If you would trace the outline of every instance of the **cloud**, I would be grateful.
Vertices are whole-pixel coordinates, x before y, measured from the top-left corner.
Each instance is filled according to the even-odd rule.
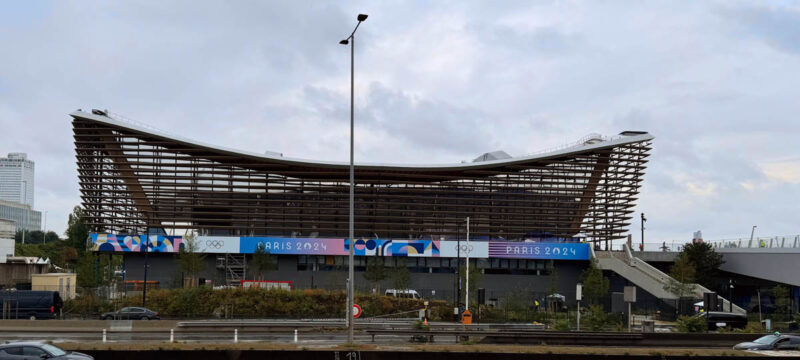
[[[276,151],[292,157],[337,161],[348,161],[350,51],[337,42],[351,30],[358,12],[371,14],[356,36],[356,161],[391,163],[450,163],[471,159],[484,152],[502,149],[515,156],[568,143],[594,131],[610,136],[624,130],[649,130],[656,138],[635,212],[648,213],[648,240],[688,239],[698,228],[710,239],[748,233],[751,223],[767,234],[797,233],[795,199],[800,198],[795,144],[800,125],[795,116],[800,110],[795,91],[800,80],[800,59],[797,55],[798,7],[756,2],[637,3],[505,2],[368,3],[364,2],[98,2],[11,3],[0,12],[0,76],[0,152],[26,151],[37,164],[36,207],[49,212],[48,225],[62,232],[71,206],[80,202],[69,114],[74,108],[104,108],[182,136],[214,144],[255,152]]]

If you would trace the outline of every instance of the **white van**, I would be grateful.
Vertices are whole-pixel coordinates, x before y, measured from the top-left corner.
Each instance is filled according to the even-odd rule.
[[[400,298],[421,299],[421,297],[417,291],[415,290],[405,290],[387,289],[385,292],[385,296],[391,296]]]

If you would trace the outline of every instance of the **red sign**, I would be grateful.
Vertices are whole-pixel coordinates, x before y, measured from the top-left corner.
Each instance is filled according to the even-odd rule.
[[[357,318],[362,314],[362,310],[361,307],[357,304],[353,304],[353,311],[352,309],[353,314],[353,318]]]

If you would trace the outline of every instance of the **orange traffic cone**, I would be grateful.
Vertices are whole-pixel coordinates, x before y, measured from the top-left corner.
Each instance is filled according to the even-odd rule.
[[[427,326],[428,324],[427,318],[428,317],[424,318],[424,325]]]

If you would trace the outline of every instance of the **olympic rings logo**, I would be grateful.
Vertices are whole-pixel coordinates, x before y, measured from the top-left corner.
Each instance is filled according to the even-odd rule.
[[[468,254],[472,253],[474,249],[474,246],[472,245],[468,245],[466,244],[460,245],[460,249],[457,243],[454,247],[456,250],[457,251],[464,252],[462,253]]]
[[[206,248],[220,249],[221,248],[225,245],[225,242],[221,240],[206,240]]]

